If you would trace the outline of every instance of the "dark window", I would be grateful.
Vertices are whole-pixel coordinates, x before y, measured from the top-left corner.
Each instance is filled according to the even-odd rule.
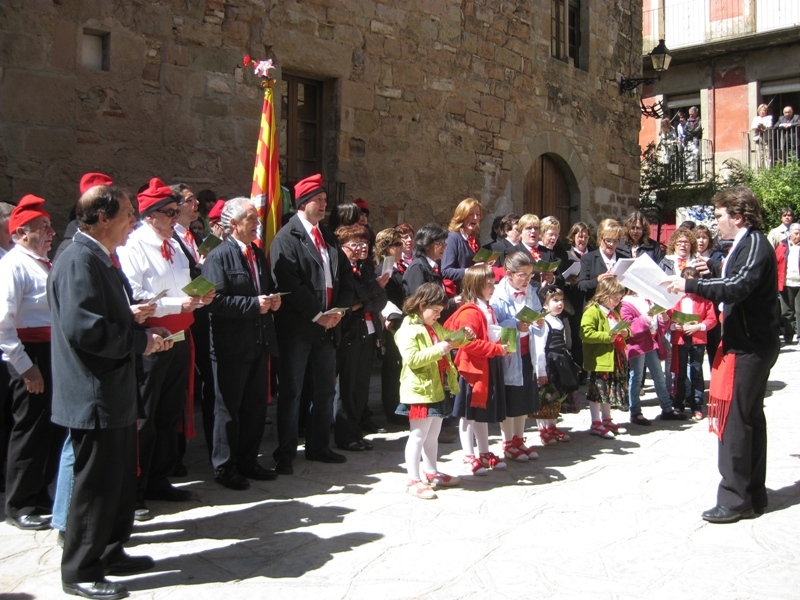
[[[281,125],[279,146],[283,151],[280,158],[280,166],[285,181],[297,181],[316,173],[322,172],[322,82],[285,74],[281,83]]]
[[[551,56],[570,63],[576,67],[581,67],[580,53],[582,24],[580,0],[551,0]]]

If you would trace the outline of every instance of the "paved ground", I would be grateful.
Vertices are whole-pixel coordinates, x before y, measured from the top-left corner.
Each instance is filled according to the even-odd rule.
[[[349,454],[346,466],[296,461],[295,474],[236,493],[214,484],[201,439],[192,443],[188,459],[190,475],[177,483],[195,493],[196,500],[179,505],[151,502],[156,519],[136,526],[129,552],[152,555],[158,562],[154,572],[126,580],[133,597],[142,599],[269,598],[300,600],[358,599],[461,598],[658,599],[779,599],[800,598],[800,444],[797,440],[800,406],[794,387],[800,379],[800,346],[785,347],[770,378],[767,412],[769,424],[768,513],[733,525],[709,525],[700,519],[700,512],[716,503],[716,444],[705,423],[654,422],[653,427],[632,429],[612,442],[587,435],[588,411],[564,417],[562,425],[573,432],[571,443],[541,449],[538,462],[510,464],[507,472],[491,472],[485,477],[465,477],[462,488],[442,491],[438,500],[422,501],[404,494],[403,431],[373,436],[374,452]],[[60,598],[59,552],[53,531],[26,533],[0,523],[0,599]],[[455,444],[442,445],[441,471],[460,472],[460,454]],[[644,415],[654,417],[660,412],[648,387]],[[272,425],[263,446],[267,455],[275,447]],[[377,410],[378,390],[373,385],[373,401]],[[493,440],[499,446],[499,430],[493,429]]]

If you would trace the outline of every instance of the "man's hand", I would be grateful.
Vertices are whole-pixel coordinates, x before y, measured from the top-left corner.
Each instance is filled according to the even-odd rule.
[[[213,300],[216,294],[216,291],[217,290],[213,289],[200,298],[200,305],[206,305],[210,304]]]
[[[146,333],[148,337],[147,346],[144,354],[146,355],[167,350],[172,348],[174,344],[174,340],[165,340],[165,338],[172,334],[169,330],[163,327],[154,327],[146,329]]]
[[[327,330],[332,328],[336,326],[342,320],[343,313],[332,313],[334,314],[325,315],[321,316],[316,322]]]
[[[695,262],[694,266],[698,271],[701,277],[710,274],[710,270],[707,263],[709,259],[706,257],[701,256],[697,256]]]
[[[194,310],[202,305],[202,297],[196,297],[188,296],[183,299],[181,306],[182,308],[182,312],[193,312]]]
[[[272,300],[265,295],[258,295],[259,309],[259,314],[266,314],[271,308],[272,304]]]
[[[135,304],[130,307],[135,319],[136,323],[141,324],[154,315],[156,308],[155,304],[142,303],[144,304]]]
[[[548,383],[548,379],[546,375],[544,376],[539,376],[537,379],[537,385],[542,386],[547,384]]]
[[[270,308],[273,312],[278,310],[280,307],[282,302],[281,297],[282,296],[276,295],[271,298],[270,297],[271,304]]]
[[[23,373],[21,374],[26,386],[27,391],[32,394],[40,394],[44,392],[45,387],[43,377],[37,365],[34,365]]]
[[[664,285],[667,287],[667,291],[671,293],[685,293],[685,282],[686,280],[677,275],[668,278],[659,282],[659,285]]]

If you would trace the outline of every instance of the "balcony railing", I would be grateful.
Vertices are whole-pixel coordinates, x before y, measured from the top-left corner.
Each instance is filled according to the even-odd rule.
[[[768,168],[779,162],[784,164],[791,158],[797,158],[800,147],[800,125],[787,128],[774,127],[766,129],[758,135],[751,131],[742,132],[742,163],[754,169]]]
[[[769,31],[800,26],[800,2],[796,0],[752,0],[742,2],[741,0],[691,0],[680,2],[666,0],[664,17],[666,46],[672,49],[742,37]],[[658,9],[643,10],[643,54],[648,54],[658,42]]]
[[[710,139],[701,139],[696,142],[688,142],[684,145],[679,141],[673,141],[657,144],[658,161],[665,167],[667,177],[670,183],[682,184],[701,183],[713,180],[715,169],[713,143]]]

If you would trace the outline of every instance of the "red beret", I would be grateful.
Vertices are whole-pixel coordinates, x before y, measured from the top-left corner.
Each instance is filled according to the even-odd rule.
[[[316,195],[322,192],[326,192],[322,179],[321,174],[315,174],[304,179],[295,184],[295,197],[294,204],[296,209]]]
[[[107,175],[100,173],[85,173],[80,180],[80,193],[82,195],[89,189],[95,186],[103,185],[104,186],[109,186],[113,185],[113,180]]]
[[[149,183],[148,188],[139,193],[137,197],[139,206],[139,212],[142,217],[163,206],[172,202],[177,202],[173,195],[173,191],[158,178],[152,178]]]
[[[8,226],[9,230],[12,234],[20,227],[39,217],[46,217],[50,220],[50,215],[43,207],[45,203],[44,199],[30,194],[23,197],[12,211],[10,215]]]
[[[225,200],[219,199],[215,204],[209,211],[208,215],[209,221],[216,221],[220,219],[222,212],[226,202]]]
[[[358,206],[360,210],[368,215],[369,215],[370,211],[368,203],[362,198],[355,198],[354,203]]]

